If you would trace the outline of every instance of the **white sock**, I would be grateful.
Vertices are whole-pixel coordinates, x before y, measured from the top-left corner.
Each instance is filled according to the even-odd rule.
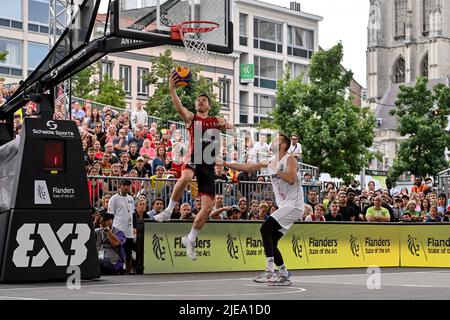
[[[175,200],[170,199],[169,206],[168,204],[167,210],[172,213],[174,209],[179,202],[177,201],[173,201]]]
[[[278,267],[278,269],[281,275],[285,277],[289,276],[287,275],[289,274],[287,269],[285,265],[283,263],[283,265]]]
[[[274,257],[268,257],[266,258],[267,260],[267,266],[266,270],[273,273],[274,271],[275,273],[275,268]]]
[[[195,242],[196,239],[199,233],[199,230],[198,230],[193,227],[192,226],[191,232],[188,234],[187,239],[190,242]]]

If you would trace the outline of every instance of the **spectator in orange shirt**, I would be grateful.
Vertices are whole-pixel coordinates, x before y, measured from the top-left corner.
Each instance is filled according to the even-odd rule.
[[[423,184],[422,182],[422,178],[420,177],[416,177],[415,180],[414,186],[412,188],[411,193],[418,193],[423,192],[428,189],[427,185]]]

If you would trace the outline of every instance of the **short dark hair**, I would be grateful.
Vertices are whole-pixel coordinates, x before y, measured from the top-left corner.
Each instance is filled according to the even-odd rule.
[[[206,97],[209,103],[210,104],[211,104],[211,100],[208,94],[203,92],[204,93],[201,93],[197,96],[199,97],[203,96]]]
[[[95,152],[96,151],[95,148],[91,147],[89,147],[88,150],[88,152],[92,152],[91,151]]]
[[[156,198],[152,201],[151,206],[152,208],[156,202],[157,201],[161,201],[164,205],[164,200],[161,198]]]
[[[277,134],[280,136],[281,142],[285,144],[286,146],[284,151],[288,151],[291,145],[291,139],[286,135],[282,133]]]

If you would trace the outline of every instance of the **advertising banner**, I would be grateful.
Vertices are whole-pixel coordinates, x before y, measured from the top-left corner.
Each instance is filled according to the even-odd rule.
[[[254,79],[254,65],[252,64],[241,64],[240,67],[240,82],[243,83],[253,83]]]
[[[191,261],[186,255],[186,250],[181,243],[181,237],[187,234],[191,228],[191,223],[168,223],[164,224],[146,223],[145,230],[145,242],[144,273],[216,272],[221,271],[244,271],[261,270],[265,265],[265,258],[263,245],[260,234],[260,222],[254,223],[208,223],[200,233],[196,243],[197,261]],[[398,227],[387,225],[344,225],[320,224],[295,224],[286,235],[280,240],[279,248],[289,269],[339,268],[354,267],[365,267],[374,265],[386,267],[399,265],[399,242]]]
[[[422,226],[418,225],[416,226],[403,226],[401,229],[401,267],[450,267],[450,225],[438,225]]]

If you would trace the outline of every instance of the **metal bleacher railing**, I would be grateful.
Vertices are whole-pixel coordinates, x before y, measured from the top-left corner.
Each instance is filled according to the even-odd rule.
[[[228,181],[216,180],[215,187],[215,193],[224,195],[224,204],[227,206],[238,204],[240,198],[246,198],[248,204],[253,200],[261,201],[266,199],[270,199],[274,200],[274,196],[271,182],[243,182],[235,183]],[[145,196],[149,204],[156,198],[162,198],[167,206],[170,196],[178,179],[168,178],[161,179],[149,178],[138,178],[126,177],[132,182],[131,189],[132,195],[136,198],[142,195]],[[88,176],[88,185],[91,205],[98,208],[104,206],[104,202],[105,196],[116,194],[118,190],[121,177]],[[186,202],[192,204],[198,189],[196,180],[193,180],[188,186],[182,196],[181,203]],[[321,182],[303,182],[303,188],[305,199],[309,189],[314,188],[319,191],[321,187]]]
[[[440,193],[444,193],[448,196],[446,197],[450,197],[450,168],[448,169],[443,171],[438,174],[438,191],[440,195]]]

